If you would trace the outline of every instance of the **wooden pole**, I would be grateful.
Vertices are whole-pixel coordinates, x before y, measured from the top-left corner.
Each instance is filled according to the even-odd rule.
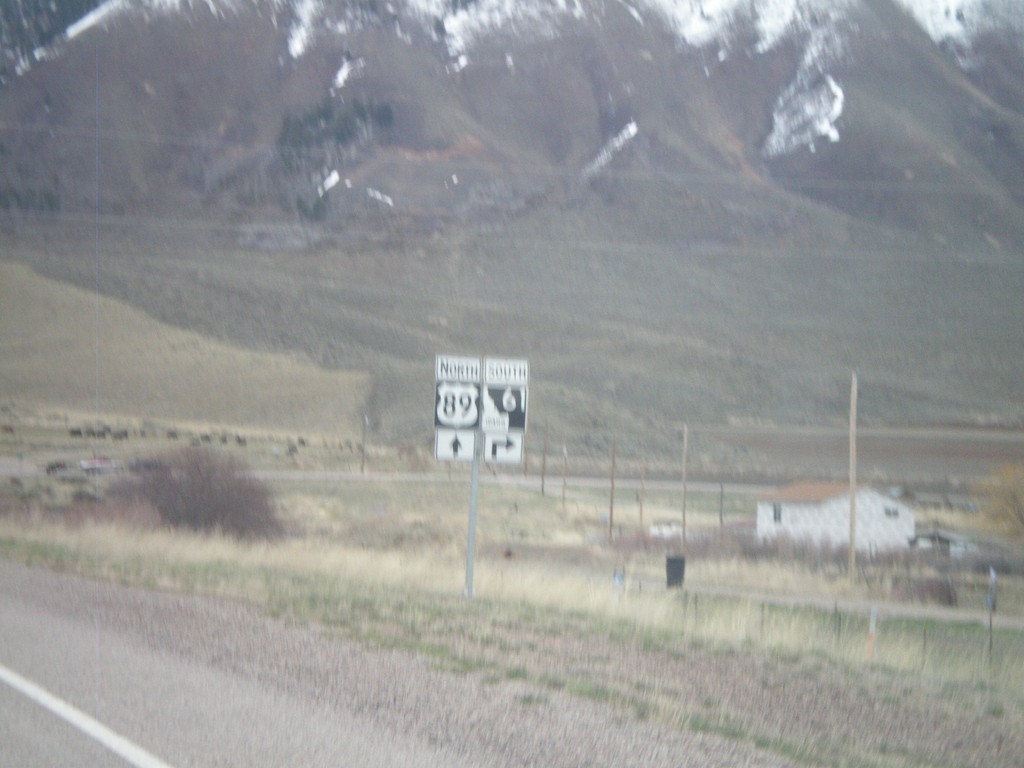
[[[363,413],[363,417],[361,446],[361,452],[360,473],[365,475],[366,471],[366,438],[368,423],[368,414]]]
[[[645,464],[641,464],[640,489],[638,500],[639,504],[639,521],[641,534],[643,534],[644,526],[643,517],[645,493]]]
[[[856,506],[857,484],[856,446],[857,401],[858,393],[857,376],[853,371],[851,383],[849,439],[850,483],[850,521],[848,563],[849,579],[852,586],[856,581]]]
[[[682,530],[681,535],[683,552],[686,553],[687,539],[687,470],[688,448],[688,425],[684,423],[682,466]]]
[[[608,541],[611,542],[613,537],[614,503],[615,487],[616,455],[616,443],[613,437],[611,451],[610,491],[608,523]]]
[[[548,424],[545,420],[542,458],[541,477],[541,496],[545,495],[546,469],[548,446]]]
[[[565,444],[563,444],[563,454],[562,477],[562,488],[561,501],[563,514],[566,509],[567,470],[567,448]]]

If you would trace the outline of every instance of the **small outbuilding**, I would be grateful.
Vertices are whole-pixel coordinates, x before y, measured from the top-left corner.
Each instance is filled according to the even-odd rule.
[[[850,488],[848,484],[803,482],[784,486],[757,503],[757,538],[761,543],[786,537],[795,542],[828,547],[850,547]],[[857,492],[855,542],[857,551],[876,552],[908,549],[915,537],[915,522],[913,509],[896,498],[869,487],[858,487]]]
[[[934,527],[916,534],[913,544],[917,549],[937,552],[946,555],[951,558],[963,558],[969,554],[977,551],[978,547],[968,539],[955,533]]]

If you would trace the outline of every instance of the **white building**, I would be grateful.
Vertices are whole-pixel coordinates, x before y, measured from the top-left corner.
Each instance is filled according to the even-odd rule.
[[[850,540],[850,496],[848,484],[824,483],[797,483],[780,488],[757,504],[757,538],[762,542],[783,538],[818,546],[847,548]],[[896,499],[869,487],[857,488],[855,541],[857,551],[876,552],[908,549],[915,536],[914,512],[910,507]]]

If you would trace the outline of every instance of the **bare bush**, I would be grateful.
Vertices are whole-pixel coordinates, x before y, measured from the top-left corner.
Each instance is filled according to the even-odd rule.
[[[242,539],[271,538],[279,536],[283,530],[275,511],[272,491],[267,484],[251,476],[246,466],[234,457],[201,448],[187,448],[162,458],[132,482],[132,490],[151,504],[156,509],[164,523],[171,526],[203,532],[219,531]]]

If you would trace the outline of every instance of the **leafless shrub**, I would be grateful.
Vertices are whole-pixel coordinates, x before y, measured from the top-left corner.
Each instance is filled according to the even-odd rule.
[[[162,521],[167,525],[203,532],[219,531],[243,539],[272,538],[282,535],[283,529],[274,508],[272,491],[267,484],[252,477],[243,463],[233,457],[202,448],[187,448],[160,459],[150,471],[142,472],[120,491],[124,494],[136,494],[150,503],[158,512]]]

